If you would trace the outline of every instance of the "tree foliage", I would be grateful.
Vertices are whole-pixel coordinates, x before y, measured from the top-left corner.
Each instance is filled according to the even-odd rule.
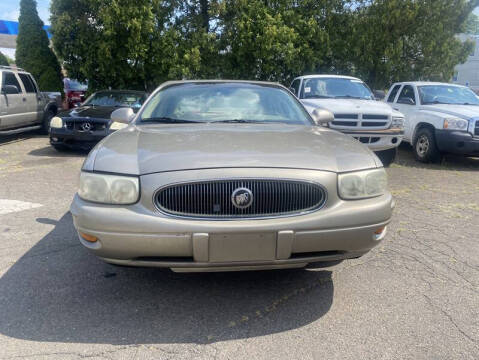
[[[16,64],[28,71],[34,76],[41,90],[48,91],[61,91],[63,87],[61,73],[61,68],[55,55],[49,45],[49,41],[46,33],[43,28],[43,23],[38,15],[36,7],[36,1],[32,0],[21,0],[20,4],[19,33],[17,39],[16,56]]]
[[[0,65],[7,66],[9,65],[9,62],[7,56],[6,56],[2,53],[0,51]]]
[[[471,45],[457,40],[455,34],[466,30],[468,17],[478,0],[195,0],[51,0],[53,44],[70,76],[82,80],[88,80],[92,89],[111,87],[118,88],[152,89],[165,80],[188,78],[218,78],[270,80],[288,83],[295,76],[307,73],[337,73],[358,75],[375,87],[384,87],[397,80],[426,79],[449,80],[456,64],[465,60]]]

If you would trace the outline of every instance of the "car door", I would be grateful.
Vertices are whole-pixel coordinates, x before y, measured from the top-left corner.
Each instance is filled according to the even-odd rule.
[[[39,101],[36,89],[30,78],[27,74],[23,73],[17,73],[23,86],[25,92],[24,97],[24,105],[26,110],[25,117],[25,121],[30,124],[32,124],[38,121],[38,103]]]
[[[7,93],[3,91],[1,92],[2,102],[2,112],[0,120],[0,127],[3,129],[8,128],[19,127],[26,123],[25,118],[26,107],[24,105],[24,95],[23,90],[16,75],[12,72],[8,71],[3,71],[2,73],[1,86],[3,90],[6,85],[14,86],[18,89],[18,93]]]
[[[404,140],[412,143],[412,134],[415,127],[415,115],[419,103],[416,89],[414,85],[405,84],[400,88],[398,97],[393,104],[394,109],[399,111],[404,114],[405,118],[404,129]]]

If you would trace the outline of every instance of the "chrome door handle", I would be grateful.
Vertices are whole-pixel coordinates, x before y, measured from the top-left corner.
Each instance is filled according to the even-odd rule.
[[[393,108],[394,110],[399,111],[399,108]]]

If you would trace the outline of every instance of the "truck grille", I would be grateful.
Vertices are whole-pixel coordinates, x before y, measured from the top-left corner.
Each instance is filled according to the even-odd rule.
[[[232,179],[230,180],[219,180],[177,184],[168,186],[158,190],[154,197],[154,201],[158,209],[168,214],[186,217],[199,218],[244,218],[273,217],[291,215],[314,211],[323,206],[326,200],[326,192],[319,184],[292,180],[268,179]],[[252,202],[247,208],[238,208],[233,203],[232,196],[236,189],[247,188],[252,192]]]
[[[475,136],[479,136],[479,120],[476,120],[475,125],[474,134]]]
[[[350,114],[340,113],[338,114],[334,114],[334,120],[331,125],[332,128],[351,128],[364,129],[383,129],[387,127],[389,122],[389,115],[367,114]]]

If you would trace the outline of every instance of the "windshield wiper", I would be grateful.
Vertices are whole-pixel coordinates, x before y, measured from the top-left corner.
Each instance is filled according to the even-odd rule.
[[[261,120],[256,120],[238,119],[229,119],[225,120],[222,120],[210,121],[210,123],[265,123],[278,122],[280,121],[269,120],[271,121]]]
[[[188,120],[184,119],[178,119],[167,117],[154,117],[152,118],[147,118],[141,119],[140,124],[143,123],[154,123],[152,122],[161,123],[166,123],[170,124],[177,123],[200,123],[201,121]]]
[[[343,99],[341,98],[348,99],[367,99],[363,97],[354,96],[350,95],[343,95],[341,96],[336,96],[333,98],[339,99]]]
[[[311,96],[306,96],[305,99],[315,99],[313,98],[320,99],[328,99],[333,98],[332,96],[318,95],[309,95]]]
[[[437,101],[429,101],[421,103],[424,105],[437,104],[452,104],[450,103],[443,102]]]

